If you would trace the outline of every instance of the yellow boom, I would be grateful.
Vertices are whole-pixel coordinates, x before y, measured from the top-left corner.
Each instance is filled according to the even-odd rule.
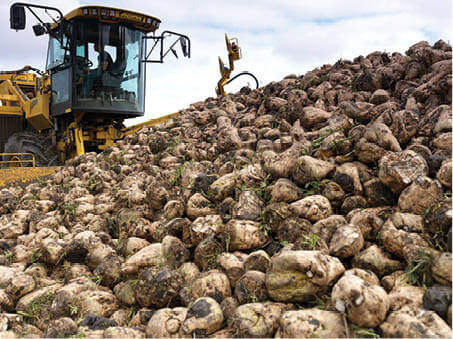
[[[217,95],[225,95],[224,86],[228,83],[231,74],[234,69],[234,61],[241,59],[242,55],[240,47],[238,46],[238,42],[237,38],[229,39],[227,34],[225,34],[226,45],[228,53],[229,67],[225,66],[223,61],[220,57],[218,58],[219,62],[219,67],[221,78],[217,85],[216,91]]]

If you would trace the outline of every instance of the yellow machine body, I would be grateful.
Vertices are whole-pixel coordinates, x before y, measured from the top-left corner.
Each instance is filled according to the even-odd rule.
[[[0,116],[19,116],[26,120],[35,129],[41,132],[53,128],[53,124],[50,118],[50,93],[46,90],[50,84],[50,77],[46,74],[40,77],[33,73],[26,73],[30,67],[25,67],[21,70],[0,74]],[[61,152],[61,161],[67,160],[64,152],[68,145],[74,146],[69,158],[85,153],[84,142],[98,143],[98,149],[102,150],[109,146],[113,146],[116,141],[136,132],[143,127],[149,127],[162,122],[179,115],[179,111],[156,119],[152,119],[130,127],[121,129],[117,129],[111,125],[99,127],[94,127],[83,130],[81,126],[83,119],[83,114],[75,113],[75,121],[69,125],[67,130],[63,134],[63,138],[57,140],[57,150]],[[11,165],[15,167],[17,160],[11,160]]]
[[[0,101],[2,104],[0,107],[0,115],[15,115],[22,116],[38,131],[51,128],[53,125],[50,119],[49,103],[50,101],[50,93],[44,91],[50,83],[49,77],[45,76],[39,78],[34,73],[24,73],[31,68],[27,66],[20,70],[9,73],[3,71],[0,75]]]
[[[242,58],[241,48],[239,47],[237,38],[229,39],[227,34],[225,34],[225,38],[226,46],[228,53],[229,67],[226,67],[223,61],[220,57],[218,58],[219,62],[219,67],[221,78],[218,82],[216,89],[217,95],[225,95],[226,93],[223,87],[228,83],[231,74],[234,69],[234,62]]]
[[[21,69],[12,71],[0,71],[0,134],[3,134],[3,139],[0,138],[0,152],[6,144],[5,135],[10,136],[17,132],[22,133],[30,130],[48,139],[52,138],[54,147],[58,153],[60,162],[85,153],[89,144],[89,149],[103,150],[125,136],[134,133],[144,126],[152,126],[179,114],[178,112],[156,119],[152,119],[126,129],[122,123],[126,115],[116,117],[108,105],[98,108],[105,111],[97,117],[92,111],[90,116],[79,108],[73,111],[72,105],[63,112],[66,120],[61,119],[62,112],[53,112],[52,103],[56,96],[52,88],[52,77],[59,69],[51,68],[44,73],[30,66],[26,66]],[[64,16],[55,8],[32,4],[16,3],[11,6],[11,28],[16,30],[25,28],[25,7],[37,16],[29,7],[48,10],[55,10],[61,14],[59,20],[48,24],[41,23],[33,27],[36,35],[47,33],[62,44],[68,40],[72,30],[68,30],[68,23],[89,23],[112,24],[113,29],[118,29],[117,23],[123,28],[132,28],[144,34],[139,40],[145,42],[149,39],[162,43],[165,34],[169,33],[179,36],[179,41],[184,48],[189,47],[188,55],[190,58],[190,39],[178,33],[165,31],[162,36],[146,36],[147,33],[153,33],[159,28],[161,20],[156,17],[132,11],[110,7],[93,5],[76,8]],[[35,158],[29,159],[29,152],[15,153],[10,152],[0,154],[0,167],[18,167],[35,165]],[[88,40],[82,42],[87,50],[89,45],[94,43],[93,35],[84,35]],[[143,61],[148,62],[162,62],[164,55],[161,47],[160,59],[148,61],[149,53]],[[83,79],[79,78],[75,84],[81,85]],[[116,44],[114,38],[107,43]],[[128,59],[126,54],[126,63],[136,59]],[[71,60],[79,60],[79,54]],[[125,76],[126,80],[131,74],[126,72]],[[60,32],[59,39],[54,32]],[[62,64],[68,60],[65,55]],[[170,47],[174,53],[174,44]],[[70,53],[74,53],[75,49],[70,49]],[[183,50],[186,57],[188,50]],[[141,47],[146,49],[146,43]]]
[[[161,20],[155,17],[132,11],[110,7],[102,6],[82,6],[70,12],[63,17],[68,20],[79,18],[93,18],[100,22],[112,23],[119,22],[128,23],[134,25],[136,28],[146,32],[154,32],[159,27]],[[52,28],[54,28],[60,23],[56,23]]]

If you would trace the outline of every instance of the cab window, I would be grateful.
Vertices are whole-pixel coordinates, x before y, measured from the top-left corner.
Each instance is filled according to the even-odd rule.
[[[62,40],[62,43],[54,37],[51,36],[49,40],[48,56],[46,69],[49,70],[62,65],[69,62],[69,46],[67,38],[64,36]]]

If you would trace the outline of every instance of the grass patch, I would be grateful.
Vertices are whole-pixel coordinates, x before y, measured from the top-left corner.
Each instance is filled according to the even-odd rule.
[[[25,311],[17,311],[17,313],[23,316],[29,320],[33,323],[38,322],[44,319],[47,319],[49,315],[47,314],[51,304],[55,296],[55,295],[52,291],[48,291],[29,303]]]
[[[255,193],[260,199],[266,202],[268,202],[271,198],[271,193],[269,189],[268,190],[268,186],[272,185],[271,179],[271,175],[269,174],[260,182],[258,187],[250,187],[244,184],[240,186],[242,192],[243,191],[251,191]]]
[[[181,144],[182,142],[182,140],[178,137],[174,137],[176,138],[172,138],[167,147],[167,150],[171,153],[177,145]]]
[[[329,128],[325,130],[325,134],[322,135],[317,138],[312,140],[312,154],[314,154],[321,146],[324,140],[329,136],[334,133],[334,130],[333,130]]]
[[[323,182],[319,179],[315,179],[317,180],[313,180],[305,184],[302,189],[304,196],[308,196],[318,194],[320,194],[325,187],[326,186],[325,182]]]
[[[30,263],[33,264],[37,262],[38,262],[42,255],[39,248],[35,248],[30,255]]]
[[[298,303],[296,303],[296,307],[298,307],[300,309],[309,309],[314,308],[323,310],[327,309],[328,302],[330,298],[326,296],[327,300],[325,300],[315,295],[314,298],[315,299],[309,300],[300,304]]]
[[[77,203],[66,202],[63,206],[64,213],[65,215],[74,216],[75,211],[78,205]]]
[[[302,245],[310,250],[314,250],[320,245],[319,241],[320,239],[318,235],[316,234],[312,234],[311,236],[303,235]]]
[[[351,329],[354,333],[356,337],[363,338],[380,338],[380,336],[378,333],[377,334],[373,328],[363,328],[358,326],[354,324],[352,324],[351,327]]]
[[[409,264],[405,271],[404,278],[407,282],[413,285],[422,286],[428,286],[432,285],[433,281],[432,276],[432,268],[434,261],[434,255],[431,253],[421,248],[419,248],[415,257]]]

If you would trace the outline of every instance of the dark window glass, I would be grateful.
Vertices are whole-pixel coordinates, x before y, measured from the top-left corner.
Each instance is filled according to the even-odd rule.
[[[69,78],[70,80],[70,68],[66,68],[52,74],[51,78],[52,90],[52,101],[54,105],[69,101],[70,85]]]
[[[46,69],[48,70],[53,69],[66,63],[69,63],[69,51],[67,38],[63,36],[62,42],[51,36],[49,40],[48,54],[47,59],[47,64]],[[63,42],[63,47],[62,45]]]
[[[144,112],[144,67],[140,60],[143,58],[142,41],[143,33],[133,28],[118,24],[107,24],[89,20],[77,22],[76,28],[75,55],[77,65],[74,69],[75,83],[74,106],[80,108],[102,109],[135,112]]]

